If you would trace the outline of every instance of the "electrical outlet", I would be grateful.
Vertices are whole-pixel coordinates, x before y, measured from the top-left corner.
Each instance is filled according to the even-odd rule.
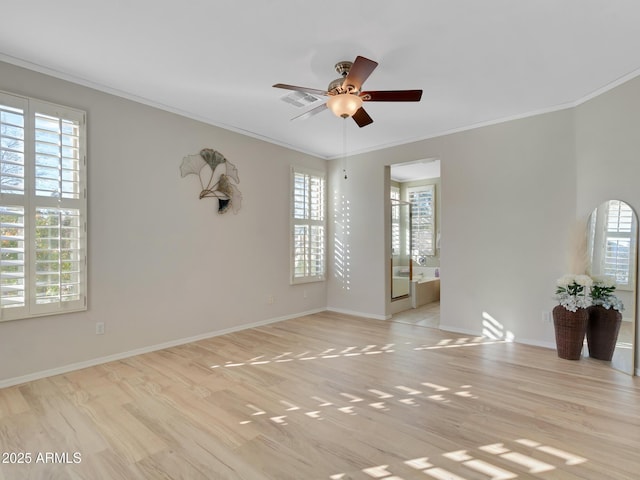
[[[542,314],[542,322],[545,323],[551,323],[551,312],[545,311],[543,311]]]
[[[96,322],[95,327],[95,332],[97,335],[101,335],[105,333],[105,326],[104,322]]]
[[[275,297],[272,295],[268,295],[267,298],[267,304],[271,304],[270,305],[275,303]]]

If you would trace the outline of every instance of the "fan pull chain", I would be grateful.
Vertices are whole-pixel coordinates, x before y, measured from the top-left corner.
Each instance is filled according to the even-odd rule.
[[[347,176],[347,157],[346,159],[347,153],[346,155],[347,150],[346,129],[346,124],[347,120],[345,117],[343,120],[343,172],[345,181],[348,177]]]

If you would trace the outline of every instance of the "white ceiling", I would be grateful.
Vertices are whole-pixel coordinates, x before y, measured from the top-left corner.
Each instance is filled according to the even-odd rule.
[[[429,179],[440,178],[440,159],[425,159],[406,163],[392,164],[390,168],[390,179],[401,183],[405,182]]]
[[[325,1],[314,4],[292,0],[137,0],[133,1],[63,0],[1,1],[0,60],[45,72],[308,153],[327,158],[378,149],[480,125],[569,106],[636,75],[640,66],[640,3],[636,0],[393,0]],[[350,119],[342,120],[327,111],[305,120],[289,121],[304,111],[280,100],[289,92],[270,87],[278,82],[323,89],[337,76],[332,66],[339,60],[353,60],[359,54],[380,63],[366,82],[365,90],[424,89],[421,103],[365,103],[374,123],[361,129]]]

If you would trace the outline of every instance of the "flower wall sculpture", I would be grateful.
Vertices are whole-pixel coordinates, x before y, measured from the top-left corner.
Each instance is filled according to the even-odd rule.
[[[199,196],[200,199],[210,197],[218,199],[218,214],[224,214],[230,209],[236,214],[241,207],[242,195],[235,184],[239,183],[238,169],[219,152],[210,148],[204,148],[199,153],[185,156],[180,167],[181,177],[192,174],[198,176],[202,189]]]

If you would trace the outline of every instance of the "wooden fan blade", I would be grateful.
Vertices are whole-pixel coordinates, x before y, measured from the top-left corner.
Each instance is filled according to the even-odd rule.
[[[361,128],[374,122],[373,121],[373,120],[363,108],[361,106],[355,113],[352,117],[357,124]]]
[[[364,83],[376,67],[377,67],[378,63],[364,57],[358,56],[353,63],[342,85],[343,90],[346,90],[347,86],[352,86],[359,91]]]
[[[327,109],[327,107],[326,103],[322,103],[324,104],[319,105],[308,111],[292,118],[291,117],[291,121],[305,119],[315,115]]]
[[[422,90],[398,90],[396,91],[372,91],[362,92],[359,96],[365,101],[395,102],[416,102],[421,100]]]
[[[272,87],[285,89],[290,90],[299,91],[323,96],[327,96],[328,92],[325,90],[316,89],[310,88],[291,85],[279,83],[273,85]]]

